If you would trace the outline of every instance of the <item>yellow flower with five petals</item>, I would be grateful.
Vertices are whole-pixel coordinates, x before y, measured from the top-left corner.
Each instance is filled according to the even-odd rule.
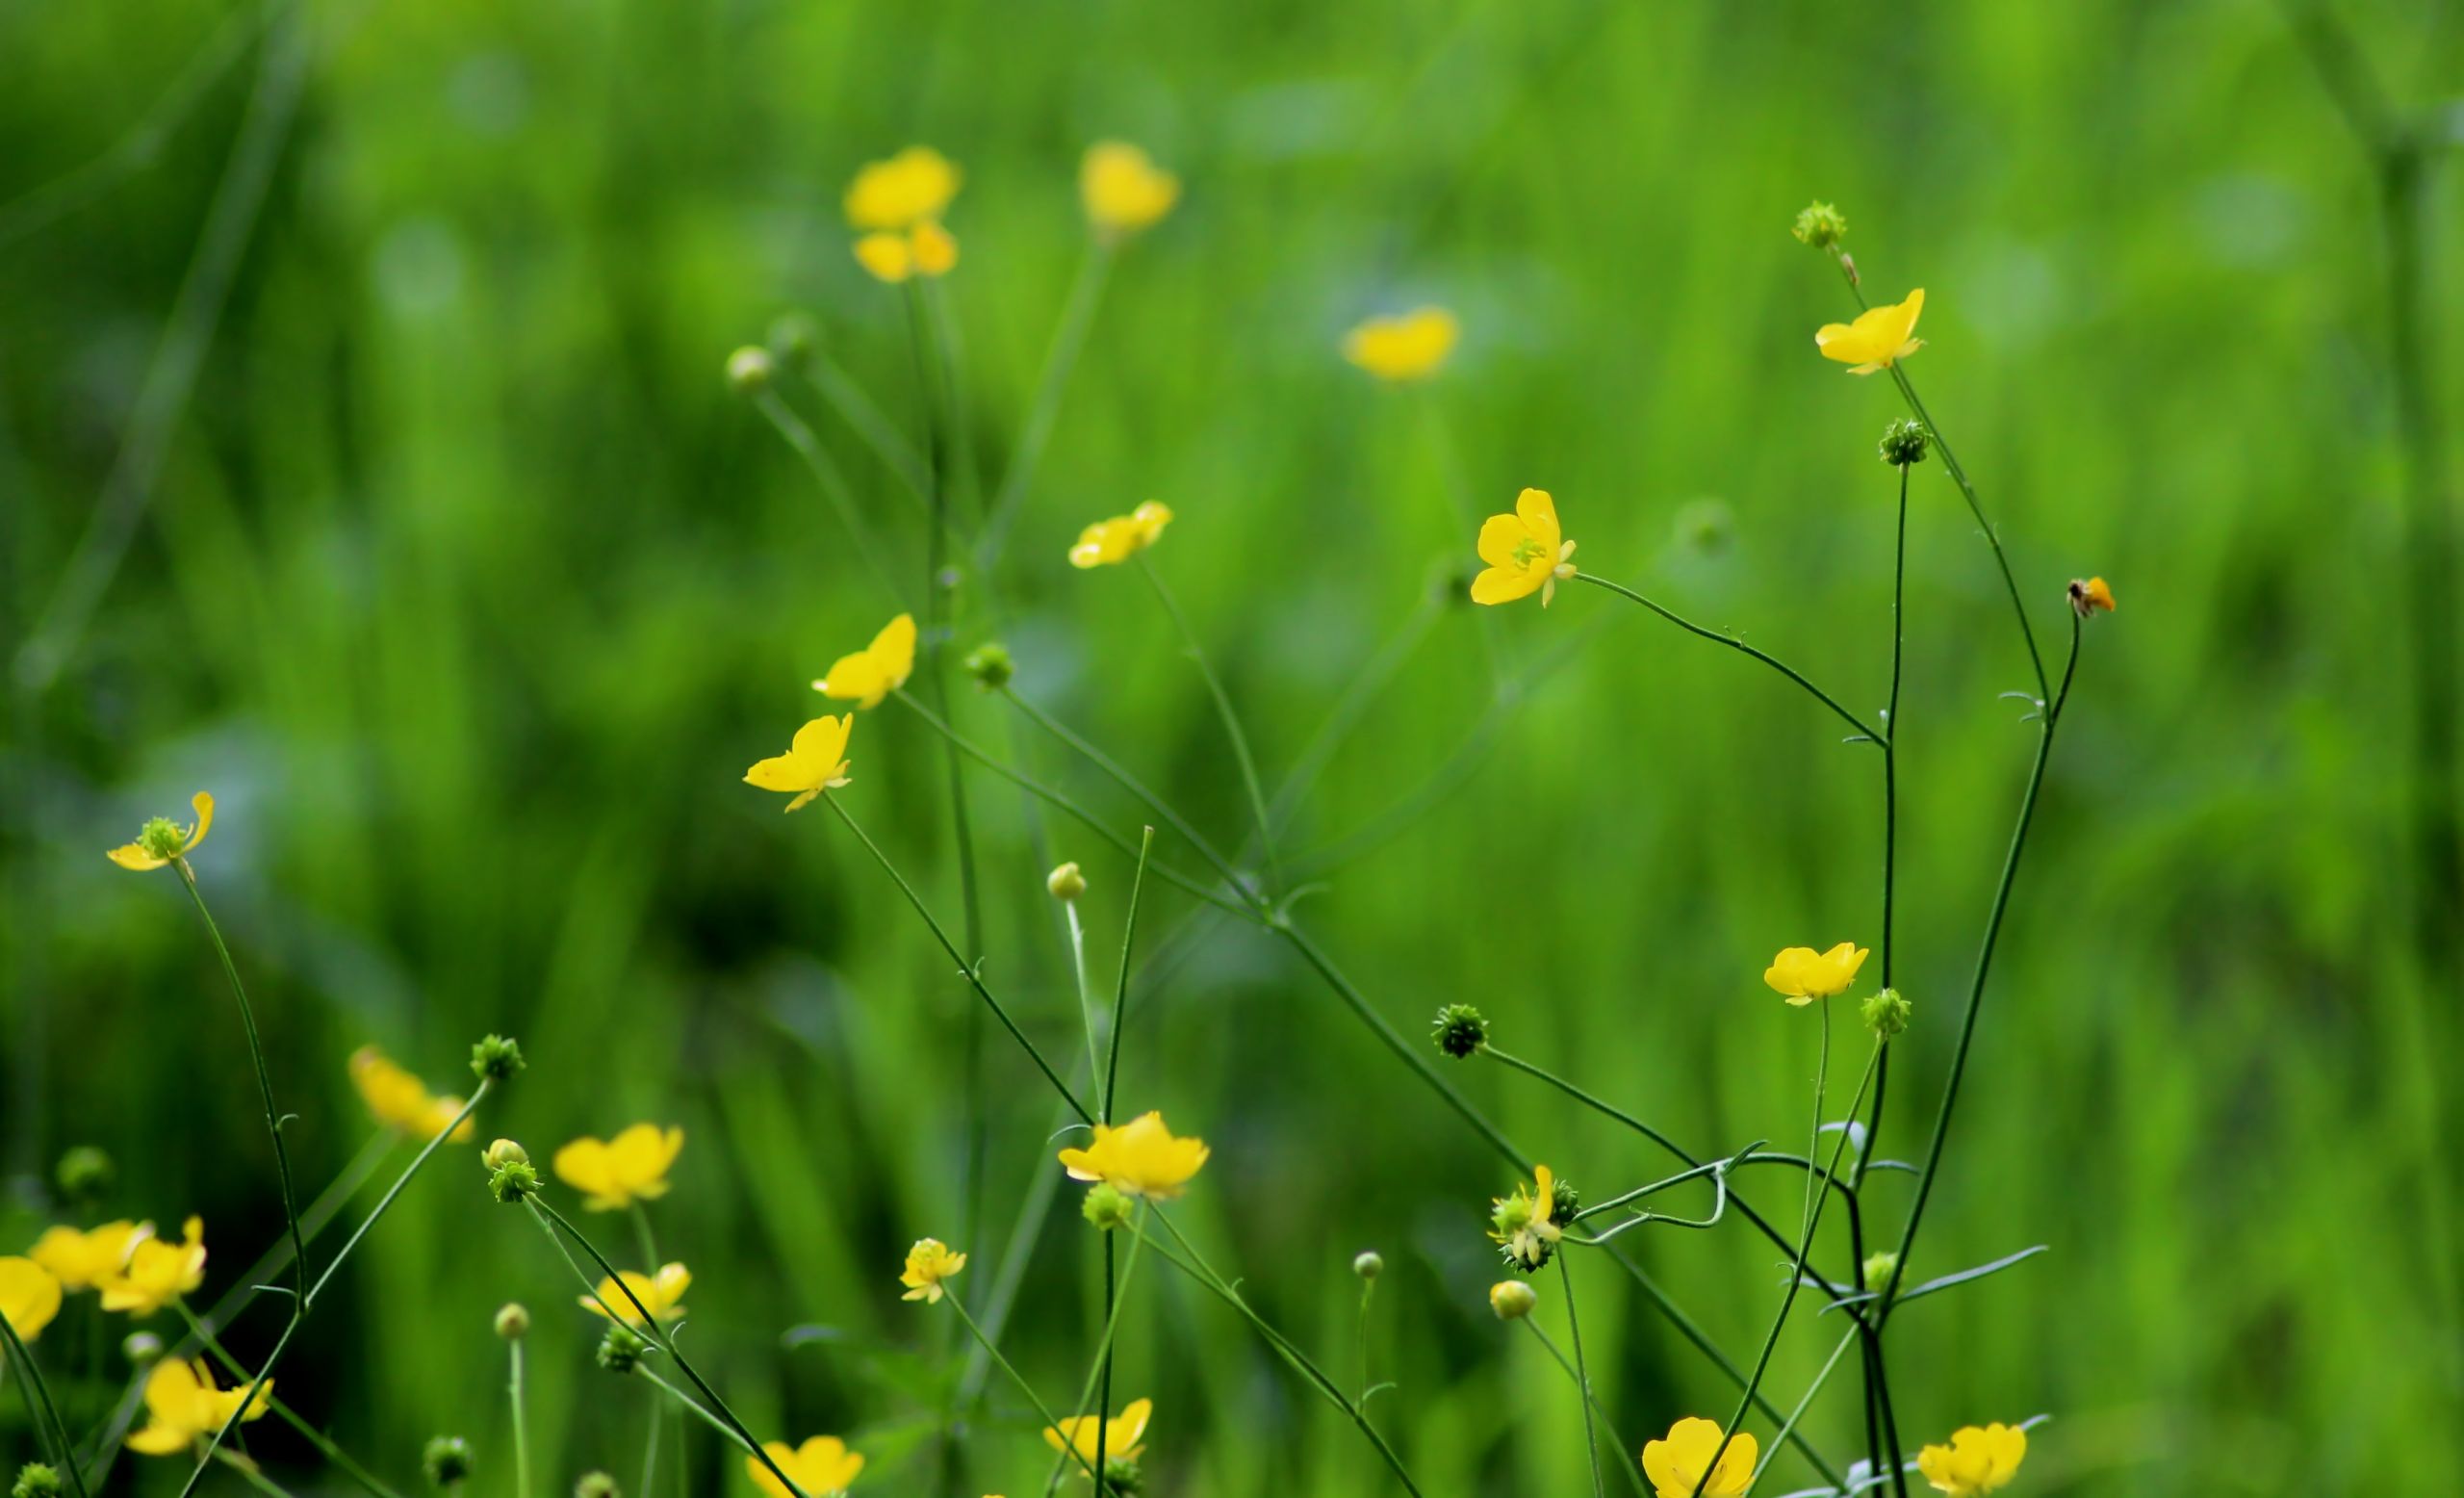
[[[1072,565],[1081,569],[1120,563],[1155,543],[1174,516],[1172,509],[1158,501],[1143,502],[1126,516],[1117,516],[1087,526],[1067,555]]]
[[[1129,1196],[1163,1201],[1180,1196],[1210,1155],[1209,1148],[1199,1138],[1177,1138],[1168,1131],[1160,1111],[1150,1111],[1122,1125],[1094,1124],[1092,1141],[1085,1149],[1064,1149],[1057,1156],[1071,1178],[1083,1181],[1103,1181]]]
[[[1792,1006],[1801,1007],[1845,991],[1852,985],[1869,950],[1844,941],[1827,951],[1818,952],[1809,947],[1789,947],[1778,952],[1764,975],[1766,983]]]
[[[926,1238],[914,1242],[907,1255],[899,1281],[908,1288],[901,1299],[937,1304],[944,1296],[942,1281],[963,1270],[969,1257],[963,1253],[955,1253],[937,1239]]]
[[[1956,1498],[1971,1498],[1997,1490],[2011,1481],[2024,1459],[2027,1447],[2026,1433],[2020,1428],[1995,1423],[1981,1428],[1969,1425],[1955,1432],[1947,1445],[1926,1445],[1919,1450],[1918,1468],[1933,1488]]]
[[[147,1379],[144,1395],[148,1423],[126,1439],[128,1449],[149,1456],[172,1456],[219,1431],[245,1399],[249,1405],[243,1421],[259,1420],[271,1406],[273,1380],[268,1379],[258,1385],[252,1400],[245,1384],[226,1390],[218,1387],[211,1370],[202,1358],[192,1361],[167,1358],[156,1366]]]
[[[578,1297],[580,1305],[602,1316],[637,1328],[646,1325],[642,1312],[646,1309],[661,1328],[668,1328],[685,1313],[681,1302],[693,1279],[689,1270],[681,1262],[669,1262],[651,1275],[626,1269],[613,1278],[603,1277],[594,1295]]]
[[[84,1230],[59,1224],[47,1228],[29,1251],[29,1257],[55,1277],[65,1291],[74,1292],[98,1288],[126,1265],[137,1243],[152,1235],[152,1225],[120,1220]]]
[[[1723,1428],[1715,1421],[1695,1416],[1675,1421],[1665,1438],[1647,1442],[1640,1457],[1645,1475],[1654,1484],[1658,1498],[1693,1498],[1699,1489],[1704,1498],[1735,1498],[1746,1491],[1757,1463],[1759,1447],[1753,1433],[1739,1431],[1721,1453]],[[1714,1467],[1714,1452],[1721,1452]]]
[[[890,620],[863,650],[843,656],[830,666],[824,677],[812,682],[812,689],[834,700],[855,700],[860,710],[871,710],[909,680],[914,663],[917,631],[912,615],[903,612]]]
[[[1351,329],[1344,339],[1343,353],[1348,362],[1389,383],[1424,380],[1439,372],[1459,339],[1459,323],[1452,313],[1441,307],[1424,306],[1399,315],[1372,318]]]
[[[113,862],[132,871],[151,871],[182,859],[204,841],[214,818],[214,799],[210,793],[202,790],[192,795],[192,804],[197,819],[189,827],[182,828],[167,818],[156,817],[144,823],[137,840],[107,852]]]
[[[1900,303],[1873,307],[1861,314],[1852,324],[1830,323],[1818,328],[1814,339],[1823,357],[1853,366],[1847,373],[1864,376],[1887,368],[1922,348],[1924,342],[1912,336],[1924,303],[1925,292],[1919,287]]]
[[[350,1078],[375,1120],[406,1136],[424,1142],[443,1131],[463,1110],[464,1098],[431,1094],[423,1081],[371,1045],[360,1047],[347,1060]],[[452,1143],[467,1143],[475,1135],[475,1121],[465,1118],[449,1138]]]
[[[192,1215],[183,1223],[183,1239],[176,1244],[149,1235],[135,1242],[126,1263],[100,1284],[101,1307],[107,1311],[126,1311],[140,1317],[153,1314],[201,1285],[207,1252],[202,1242],[202,1219]]]
[[[1555,582],[1578,575],[1571,561],[1577,543],[1564,539],[1552,494],[1534,487],[1521,490],[1514,513],[1490,516],[1483,524],[1476,542],[1476,554],[1487,566],[1472,581],[1470,596],[1476,604],[1496,605],[1540,593],[1544,608],[1553,601]]]
[[[1081,198],[1090,222],[1102,237],[1117,238],[1148,228],[1168,215],[1177,201],[1181,186],[1176,175],[1156,167],[1145,151],[1131,143],[1108,141],[1091,145],[1083,159],[1080,176]]]
[[[852,727],[853,713],[812,719],[796,732],[787,754],[759,761],[745,773],[744,782],[759,788],[792,794],[786,813],[800,810],[825,791],[848,784],[845,749]]]
[[[31,1343],[56,1316],[63,1302],[63,1281],[49,1269],[32,1257],[0,1256],[0,1318],[5,1318],[20,1339]],[[5,1350],[0,1350],[0,1362],[5,1362]]]
[[[1081,1460],[1091,1464],[1095,1459],[1099,1426],[1106,1459],[1136,1459],[1143,1451],[1142,1441],[1152,1414],[1152,1399],[1141,1398],[1126,1406],[1119,1416],[1102,1422],[1092,1415],[1064,1417],[1043,1431],[1044,1441],[1056,1452],[1074,1450]]]
[[[585,1196],[584,1207],[592,1211],[623,1210],[635,1202],[662,1198],[670,1187],[666,1176],[684,1141],[682,1128],[640,1123],[622,1130],[609,1142],[584,1135],[558,1149],[552,1162],[555,1175]]]
[[[783,1442],[764,1442],[763,1450],[808,1498],[826,1498],[844,1491],[861,1471],[866,1459],[835,1436],[819,1435],[808,1439],[798,1448]],[[796,1498],[764,1462],[748,1455],[745,1465],[755,1482],[774,1498]]]

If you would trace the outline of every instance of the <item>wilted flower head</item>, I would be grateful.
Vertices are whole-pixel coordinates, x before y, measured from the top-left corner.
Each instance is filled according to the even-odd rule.
[[[1372,318],[1353,327],[1344,339],[1343,351],[1347,360],[1381,379],[1394,382],[1415,381],[1433,376],[1443,366],[1459,338],[1459,322],[1450,310],[1435,306],[1424,306],[1403,314]]]
[[[1557,1210],[1561,1192],[1549,1166],[1535,1165],[1533,1182],[1527,1187],[1519,1181],[1512,1195],[1493,1201],[1491,1235],[1510,1266],[1528,1273],[1547,1265],[1561,1238],[1564,1224]]]
[[[2100,576],[2084,580],[2075,580],[2069,584],[2067,596],[2074,612],[2083,620],[2097,611],[2114,611],[2117,606],[2113,592]]]
[[[144,823],[137,840],[109,851],[108,858],[124,868],[139,871],[158,869],[185,856],[204,841],[214,818],[214,797],[202,789],[193,795],[192,803],[197,820],[184,828],[167,818],[156,817]]]

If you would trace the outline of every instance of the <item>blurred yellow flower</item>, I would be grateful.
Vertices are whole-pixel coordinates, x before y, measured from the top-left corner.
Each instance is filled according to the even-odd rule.
[[[214,814],[214,799],[208,791],[194,793],[192,804],[197,819],[190,828],[181,828],[167,818],[155,817],[144,824],[138,840],[108,851],[107,857],[122,867],[137,871],[159,869],[201,845],[211,827]]]
[[[793,795],[785,810],[790,813],[801,809],[826,790],[849,784],[844,755],[853,720],[853,713],[834,717],[825,716],[809,721],[796,733],[786,755],[765,759],[749,767],[744,783],[765,789]]]
[[[1142,1398],[1127,1405],[1118,1417],[1101,1423],[1105,1459],[1134,1459],[1142,1453],[1142,1441],[1152,1411],[1152,1399]],[[1043,1432],[1043,1439],[1056,1452],[1073,1449],[1082,1459],[1091,1464],[1096,1455],[1098,1420],[1094,1415],[1064,1417]]]
[[[2086,580],[2075,580],[2068,585],[2068,598],[2074,612],[2083,619],[2096,611],[2114,611],[2117,606],[2113,592],[2102,577],[2093,577]]]
[[[1476,542],[1477,555],[1488,566],[1474,579],[1469,596],[1477,604],[1494,605],[1519,600],[1538,591],[1545,608],[1553,601],[1555,582],[1578,575],[1571,559],[1577,543],[1563,538],[1553,498],[1548,492],[1527,487],[1519,493],[1514,513],[1490,516],[1483,524]]]
[[[1437,306],[1424,306],[1404,314],[1373,318],[1352,328],[1344,339],[1343,353],[1349,362],[1381,379],[1398,382],[1425,379],[1439,371],[1458,340],[1460,325],[1452,313]]]
[[[1809,947],[1788,947],[1779,952],[1764,974],[1766,983],[1793,1006],[1802,1007],[1817,999],[1830,997],[1850,988],[1869,951],[1846,941],[1820,954]]]
[[[372,1114],[379,1123],[420,1142],[429,1140],[449,1125],[465,1105],[462,1098],[432,1095],[419,1078],[392,1061],[375,1046],[362,1046],[348,1058],[348,1073]],[[450,1143],[466,1143],[475,1136],[475,1121],[466,1118],[450,1136]]]
[[[937,1239],[926,1238],[914,1243],[907,1255],[900,1280],[908,1289],[901,1299],[937,1304],[943,1296],[942,1281],[963,1270],[967,1262],[967,1254],[953,1253]]]
[[[663,1329],[685,1313],[681,1302],[693,1279],[689,1271],[681,1262],[671,1262],[660,1267],[654,1276],[632,1271],[620,1271],[617,1278],[602,1278],[595,1295],[577,1298],[585,1309],[631,1327],[645,1326],[642,1310],[646,1308]]]
[[[637,1201],[655,1200],[668,1192],[667,1175],[684,1141],[682,1128],[640,1123],[624,1129],[610,1142],[584,1135],[558,1149],[552,1162],[555,1175],[585,1196],[584,1207],[594,1211],[622,1210]]]
[[[844,205],[849,223],[860,230],[905,230],[922,221],[938,220],[959,192],[962,179],[961,169],[931,147],[911,146],[887,159],[861,167],[845,194]]]
[[[1120,236],[1143,230],[1163,219],[1176,203],[1181,186],[1176,176],[1156,167],[1145,152],[1134,144],[1107,141],[1091,145],[1083,159],[1080,181],[1082,198],[1088,218],[1100,234]]]
[[[2010,1483],[2024,1459],[2028,1442],[2024,1430],[1996,1422],[1982,1428],[1970,1426],[1955,1431],[1948,1445],[1926,1445],[1920,1449],[1917,1467],[1933,1487],[1955,1498],[1967,1498],[1995,1491]]]
[[[861,1470],[865,1460],[861,1454],[851,1451],[839,1437],[824,1435],[808,1438],[799,1449],[783,1442],[765,1442],[762,1449],[808,1498],[823,1498],[845,1491]],[[744,1459],[754,1481],[774,1498],[794,1498],[794,1494],[758,1459],[749,1456]]]
[[[855,700],[860,710],[871,710],[910,679],[914,661],[917,630],[911,615],[904,612],[892,619],[863,650],[841,657],[830,666],[824,678],[813,681],[811,688],[832,699]]]
[[[1746,1491],[1758,1457],[1758,1445],[1753,1433],[1739,1431],[1706,1478],[1705,1471],[1721,1446],[1723,1429],[1716,1421],[1696,1417],[1678,1419],[1664,1439],[1648,1442],[1640,1455],[1645,1475],[1655,1485],[1658,1498],[1692,1498],[1698,1487],[1705,1498],[1735,1498]]]
[[[1825,323],[1814,335],[1818,349],[1826,358],[1853,366],[1848,373],[1864,376],[1886,368],[1922,348],[1924,342],[1912,336],[1924,303],[1925,294],[1921,288],[1912,291],[1904,302],[1869,308],[1849,324]]]
[[[937,277],[947,274],[958,263],[959,249],[954,236],[937,222],[925,220],[905,231],[882,231],[861,236],[853,246],[855,256],[863,269],[883,282],[896,284],[915,276]]]
[[[50,1270],[33,1258],[13,1255],[0,1257],[0,1317],[4,1317],[21,1339],[32,1342],[56,1316],[63,1301],[63,1281]]]
[[[137,1317],[150,1315],[201,1285],[207,1252],[202,1242],[202,1219],[191,1215],[183,1224],[183,1240],[176,1245],[152,1235],[142,1236],[134,1244],[126,1263],[100,1283],[102,1308],[107,1311],[126,1311]]]
[[[149,1456],[174,1455],[220,1430],[248,1395],[245,1385],[226,1390],[218,1388],[209,1366],[202,1358],[192,1361],[167,1358],[156,1366],[146,1382],[144,1395],[148,1423],[126,1439],[128,1449]],[[267,1412],[272,1398],[273,1380],[268,1379],[259,1385],[243,1420],[257,1421]]]
[[[1126,1195],[1161,1201],[1178,1197],[1207,1160],[1211,1150],[1200,1139],[1172,1137],[1159,1111],[1150,1111],[1120,1126],[1095,1124],[1093,1137],[1087,1149],[1064,1149],[1057,1156],[1072,1178],[1083,1181],[1106,1181]]]
[[[49,1227],[29,1251],[29,1256],[58,1279],[64,1290],[74,1292],[98,1288],[124,1266],[137,1243],[153,1232],[152,1225],[120,1220],[82,1231],[64,1225]]]
[[[1156,501],[1142,502],[1130,515],[1114,517],[1086,527],[1068,554],[1071,564],[1082,569],[1119,563],[1155,543],[1175,515],[1169,507]]]

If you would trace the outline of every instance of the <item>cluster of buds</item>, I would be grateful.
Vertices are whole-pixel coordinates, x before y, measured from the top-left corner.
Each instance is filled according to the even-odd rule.
[[[511,1139],[500,1138],[489,1145],[481,1157],[483,1165],[489,1172],[489,1189],[499,1203],[511,1204],[536,1193],[540,1187],[540,1178],[524,1147]]]
[[[609,1326],[597,1351],[597,1359],[601,1367],[612,1373],[629,1375],[649,1350],[649,1344],[642,1336],[622,1323],[614,1323]]]

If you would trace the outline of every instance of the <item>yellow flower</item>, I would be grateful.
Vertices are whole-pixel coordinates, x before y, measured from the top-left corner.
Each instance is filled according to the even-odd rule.
[[[856,699],[859,709],[869,710],[879,705],[889,692],[902,686],[911,676],[914,660],[917,631],[911,615],[903,612],[891,620],[863,650],[841,657],[830,666],[824,678],[813,681],[812,689],[834,699]]]
[[[2086,580],[2073,580],[2068,587],[2069,602],[2076,614],[2083,619],[2099,610],[2114,611],[2117,606],[2113,592],[2101,577],[2093,577]]]
[[[1181,186],[1176,176],[1156,167],[1142,148],[1125,142],[1102,141],[1090,148],[1083,159],[1080,180],[1082,199],[1089,220],[1099,233],[1118,237],[1144,229],[1163,219],[1176,203]]]
[[[167,1359],[157,1365],[146,1382],[144,1396],[149,1422],[126,1439],[128,1449],[149,1456],[171,1456],[220,1430],[248,1394],[245,1385],[227,1390],[218,1389],[207,1362]],[[272,1398],[273,1380],[268,1379],[259,1386],[243,1420],[255,1422],[267,1412]]]
[[[1955,1498],[1968,1498],[1999,1489],[2011,1481],[2024,1459],[2028,1442],[2024,1430],[1996,1422],[1982,1428],[1970,1426],[1955,1431],[1948,1445],[1925,1445],[1919,1452],[1918,1468],[1933,1487]]]
[[[827,1435],[810,1437],[798,1449],[782,1442],[764,1442],[763,1451],[810,1498],[823,1498],[845,1490],[862,1469],[865,1459],[861,1454],[851,1451],[840,1438]],[[793,1494],[759,1459],[747,1456],[746,1466],[756,1483],[775,1498],[794,1498]]]
[[[917,1241],[909,1251],[900,1279],[908,1288],[902,1299],[936,1304],[943,1297],[942,1281],[963,1270],[969,1257],[963,1253],[954,1253],[937,1239],[926,1238]]]
[[[1476,542],[1477,555],[1488,566],[1474,579],[1470,595],[1476,604],[1496,605],[1540,593],[1544,608],[1553,601],[1555,582],[1578,575],[1571,559],[1577,543],[1563,538],[1553,497],[1546,491],[1526,487],[1517,498],[1515,513],[1491,516],[1484,522]]]
[[[53,1272],[33,1258],[13,1255],[0,1257],[0,1313],[22,1340],[33,1342],[59,1312],[63,1298],[63,1282]]]
[[[354,1051],[347,1062],[350,1077],[376,1121],[416,1140],[426,1141],[445,1129],[463,1109],[464,1098],[432,1095],[422,1081],[371,1044]],[[475,1122],[466,1118],[450,1136],[450,1143],[465,1143],[475,1137]]]
[[[1172,1137],[1159,1111],[1150,1111],[1120,1126],[1094,1124],[1092,1142],[1085,1149],[1065,1149],[1057,1156],[1072,1178],[1083,1181],[1106,1181],[1126,1195],[1160,1201],[1177,1198],[1207,1160],[1210,1150],[1200,1139]]]
[[[612,1308],[614,1320],[636,1328],[645,1325],[641,1310],[647,1309],[662,1328],[669,1327],[685,1313],[680,1301],[692,1282],[691,1273],[681,1262],[671,1262],[660,1267],[654,1276],[632,1271],[620,1271],[618,1278],[602,1278],[595,1296],[578,1297],[581,1306],[606,1318]]]
[[[1830,997],[1850,988],[1869,951],[1846,941],[1820,954],[1809,947],[1789,947],[1778,952],[1764,975],[1766,983],[1793,1006],[1802,1007],[1817,999]]]
[[[1534,1165],[1534,1183],[1527,1189],[1519,1181],[1512,1197],[1493,1200],[1491,1239],[1501,1244],[1510,1264],[1527,1272],[1545,1265],[1562,1237],[1562,1226],[1554,1222],[1555,1183],[1552,1171],[1545,1165]]]
[[[1119,563],[1155,543],[1175,515],[1169,507],[1156,501],[1142,502],[1130,515],[1114,517],[1086,527],[1068,554],[1072,565],[1082,569]]]
[[[135,1242],[126,1264],[100,1283],[101,1306],[105,1311],[125,1311],[140,1317],[153,1314],[201,1284],[207,1253],[201,1238],[201,1219],[192,1215],[183,1223],[183,1241],[175,1245],[150,1234]]]
[[[1442,307],[1424,306],[1401,315],[1373,318],[1352,328],[1344,339],[1343,353],[1349,362],[1381,379],[1397,382],[1420,380],[1437,374],[1458,340],[1459,324],[1453,314]]]
[[[934,278],[947,274],[958,264],[959,250],[955,237],[937,222],[927,220],[904,231],[881,231],[861,236],[853,246],[855,256],[863,269],[883,282],[897,284],[916,274]]]
[[[138,840],[109,851],[107,857],[122,867],[136,871],[147,871],[164,867],[177,858],[182,858],[203,842],[213,822],[215,801],[209,792],[198,791],[191,801],[197,819],[190,828],[181,828],[167,818],[153,818],[144,825]]]
[[[136,1245],[153,1232],[152,1225],[119,1220],[83,1231],[64,1225],[48,1227],[29,1252],[30,1258],[56,1278],[64,1289],[72,1292],[95,1289],[122,1269]]]
[[[852,712],[835,717],[825,716],[809,721],[795,734],[788,754],[762,760],[752,766],[744,777],[745,783],[760,788],[792,794],[786,812],[797,812],[824,791],[849,783],[844,754],[853,720]]]
[[[1102,1422],[1104,1453],[1107,1459],[1135,1459],[1142,1451],[1142,1440],[1151,1415],[1152,1400],[1142,1398],[1126,1406],[1118,1417]],[[1043,1431],[1043,1439],[1056,1452],[1074,1449],[1081,1459],[1091,1464],[1096,1455],[1098,1419],[1094,1416],[1068,1416]]]
[[[929,146],[910,146],[886,160],[871,163],[860,168],[846,192],[844,205],[849,223],[860,230],[905,230],[921,221],[939,219],[959,192],[963,177],[957,167]]]
[[[585,1196],[585,1208],[595,1211],[622,1210],[637,1201],[656,1200],[668,1191],[667,1174],[685,1141],[682,1129],[673,1126],[664,1129],[645,1122],[625,1128],[611,1142],[586,1136],[564,1145],[553,1156],[552,1169],[558,1177]]]
[[[1900,303],[1870,308],[1849,324],[1825,323],[1814,335],[1817,348],[1824,357],[1853,366],[1848,373],[1864,376],[1890,366],[1923,347],[1923,341],[1912,336],[1924,303],[1925,292],[1919,287]]]
[[[1704,1498],[1733,1498],[1745,1492],[1757,1463],[1759,1446],[1751,1433],[1737,1432],[1706,1480],[1704,1473],[1722,1442],[1723,1429],[1716,1421],[1696,1417],[1678,1419],[1664,1439],[1648,1442],[1640,1455],[1645,1475],[1655,1485],[1658,1498],[1691,1498],[1699,1485]]]

